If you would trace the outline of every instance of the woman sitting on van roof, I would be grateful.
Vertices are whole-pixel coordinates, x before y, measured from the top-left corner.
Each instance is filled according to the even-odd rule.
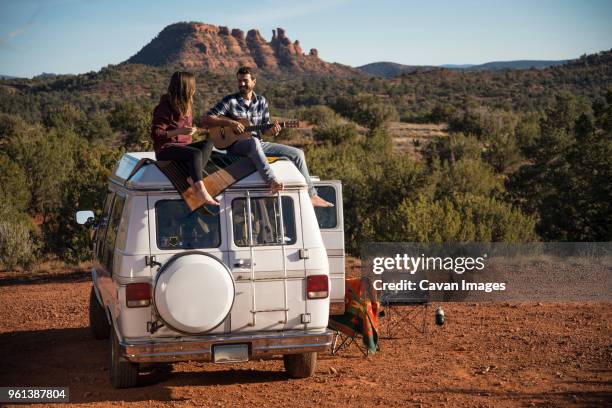
[[[209,160],[213,145],[207,140],[192,143],[192,136],[198,128],[192,126],[192,110],[193,98],[196,89],[195,76],[188,72],[175,72],[171,77],[167,94],[162,95],[159,103],[154,110],[151,131],[151,135],[157,160],[182,161],[187,162],[190,176],[187,180],[193,187],[198,198],[207,204],[220,205],[217,201],[209,194],[202,180],[203,168]]]

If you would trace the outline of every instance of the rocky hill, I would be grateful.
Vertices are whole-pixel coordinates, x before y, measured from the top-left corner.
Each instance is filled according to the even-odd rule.
[[[437,66],[437,68],[444,68],[457,70],[474,71],[492,71],[508,69],[514,70],[539,69],[543,69],[565,64],[574,60],[556,60],[552,61],[546,60],[517,60],[515,61],[496,61],[477,65],[471,64],[458,65],[448,64]],[[414,72],[418,70],[436,68],[436,66],[414,65],[407,65],[391,62],[376,62],[357,67],[361,71],[370,75],[389,78],[406,73]]]
[[[359,75],[358,71],[348,66],[326,62],[319,58],[317,50],[313,48],[307,54],[303,52],[299,41],[291,41],[281,27],[274,30],[271,41],[267,43],[258,30],[252,29],[245,34],[243,30],[195,22],[181,22],[167,26],[148,44],[126,62],[162,67],[167,66],[179,66],[193,70],[200,69],[220,73],[226,73],[242,65],[246,65],[266,71],[279,72],[285,71],[309,74],[342,74]]]
[[[375,76],[388,78],[393,77],[406,72],[411,72],[423,67],[425,66],[407,65],[391,62],[375,62],[360,66],[356,68],[367,74]]]

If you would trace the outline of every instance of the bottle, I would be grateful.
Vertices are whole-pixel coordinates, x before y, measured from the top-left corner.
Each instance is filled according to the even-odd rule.
[[[444,324],[445,318],[444,312],[440,305],[438,306],[435,313],[435,321],[437,325],[441,326]]]

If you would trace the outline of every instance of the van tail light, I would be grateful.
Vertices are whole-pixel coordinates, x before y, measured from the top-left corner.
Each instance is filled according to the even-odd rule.
[[[329,281],[327,275],[313,275],[307,277],[307,299],[320,299],[327,298],[329,293]]]
[[[126,286],[126,301],[127,307],[133,308],[134,307],[146,307],[150,305],[151,299],[151,285],[148,283],[131,283]]]

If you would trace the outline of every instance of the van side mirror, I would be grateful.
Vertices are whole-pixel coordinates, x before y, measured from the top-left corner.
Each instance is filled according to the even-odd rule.
[[[76,214],[76,222],[81,225],[84,225],[89,226],[93,224],[95,217],[93,211],[89,210],[84,210],[86,211],[78,211]]]

